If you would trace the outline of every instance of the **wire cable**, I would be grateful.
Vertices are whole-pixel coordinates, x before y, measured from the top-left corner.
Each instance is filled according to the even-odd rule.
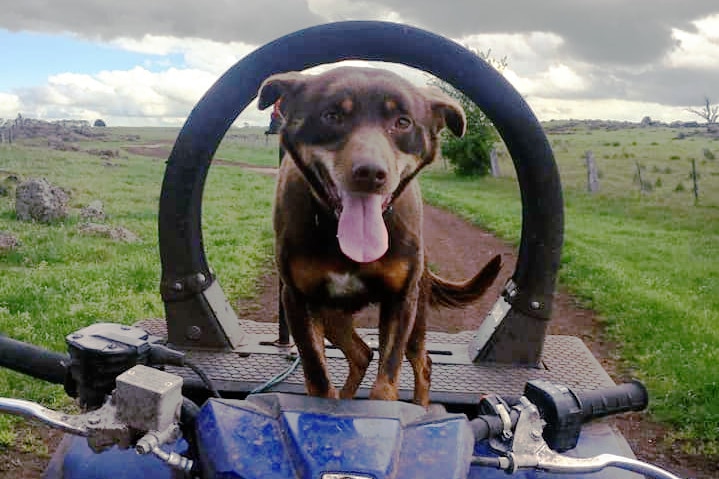
[[[191,361],[184,359],[184,365],[189,368],[199,376],[202,381],[211,393],[213,397],[218,398],[222,397],[210,378],[200,367]]]
[[[291,364],[282,372],[278,374],[269,380],[265,383],[252,390],[249,394],[256,394],[260,393],[265,392],[274,386],[280,383],[292,374],[299,365],[301,360],[298,355]]]

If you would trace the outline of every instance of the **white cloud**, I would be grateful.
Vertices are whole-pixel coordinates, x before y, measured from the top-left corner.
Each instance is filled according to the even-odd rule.
[[[17,95],[4,93],[0,92],[0,119],[12,119],[16,118],[18,113],[21,112],[21,103],[19,98]]]
[[[182,54],[184,59],[185,67],[207,71],[218,75],[222,73],[239,60],[257,48],[257,46],[241,42],[231,42],[225,43],[198,38],[182,38],[167,36],[145,35],[140,39],[124,37],[111,41],[112,45],[130,51],[161,56],[173,54]]]
[[[17,107],[27,116],[39,118],[76,118],[90,120],[99,116],[111,124],[181,123],[201,96],[217,78],[214,74],[202,70],[172,68],[159,72],[153,72],[138,66],[128,70],[106,70],[93,75],[66,73],[51,76],[46,85],[22,90],[17,96]]]
[[[685,68],[715,70],[719,69],[719,14],[693,21],[697,31],[691,32],[676,28],[672,29],[672,36],[676,42],[675,47],[669,52],[664,61],[665,65],[674,68]]]
[[[537,31],[528,33],[501,33],[469,35],[456,39],[457,42],[481,53],[490,53],[490,57],[496,60],[506,58],[510,66],[521,71],[530,70],[542,69],[541,65],[551,63],[552,59],[557,58],[560,50],[565,43],[563,38],[554,33]]]
[[[656,121],[670,122],[678,120],[683,121],[693,121],[697,119],[680,107],[669,107],[660,103],[633,101],[615,99],[571,100],[558,98],[542,97],[532,97],[527,99],[536,116],[543,121],[554,119],[608,119],[623,121],[640,122],[644,116],[649,116]]]
[[[384,5],[379,2],[369,1],[337,0],[307,0],[307,6],[312,13],[329,21],[334,21],[367,19],[396,22],[401,23],[402,21],[400,14],[391,8]]]
[[[255,46],[237,42],[223,43],[202,39],[147,35],[140,40],[122,38],[111,42],[114,47],[157,56],[161,59],[166,55],[177,54],[184,59],[181,66],[167,66],[156,72],[139,65],[127,70],[103,70],[93,74],[82,74],[66,72],[50,76],[45,85],[23,89],[16,94],[0,94],[2,116],[13,117],[20,111],[27,116],[46,119],[69,118],[87,119],[102,118],[112,125],[182,124],[195,104],[223,72],[244,56],[254,50]],[[266,114],[257,112],[250,106],[239,121],[248,121],[252,123],[265,123]]]
[[[531,97],[533,96],[550,97],[564,93],[571,92],[580,92],[588,88],[589,81],[581,76],[568,66],[563,64],[550,65],[548,69],[531,77],[519,75],[514,69],[508,67],[503,72],[506,79],[523,95]]]
[[[581,91],[587,88],[587,84],[586,80],[576,73],[573,69],[566,65],[562,64],[555,65],[552,65],[543,76],[544,76],[549,83],[561,91]]]

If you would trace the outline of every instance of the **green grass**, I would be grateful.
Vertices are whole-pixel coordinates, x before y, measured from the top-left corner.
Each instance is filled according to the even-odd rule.
[[[583,191],[583,184],[569,181],[565,191],[565,241],[559,280],[601,315],[607,326],[608,334],[619,344],[623,364],[649,385],[652,399],[651,410],[655,417],[677,427],[676,437],[694,440],[694,449],[703,453],[719,453],[719,378],[716,367],[719,358],[719,208],[711,206],[695,207],[683,199],[670,202],[665,197],[627,193],[621,188],[605,184],[602,195],[591,196]],[[469,220],[488,228],[507,240],[518,244],[521,225],[521,205],[515,180],[510,178],[467,180],[437,168],[422,175],[424,198],[432,203],[455,211]],[[560,168],[563,172],[573,168],[562,155],[557,155]]]
[[[14,251],[0,255],[0,333],[58,351],[65,351],[64,338],[66,334],[97,321],[133,323],[141,319],[163,316],[163,308],[159,293],[160,268],[157,239],[157,209],[164,167],[162,163],[135,156],[115,161],[119,166],[108,167],[97,157],[81,153],[52,151],[48,149],[1,145],[0,150],[0,181],[11,172],[22,177],[44,177],[71,192],[71,215],[65,222],[49,225],[20,222],[15,219],[13,197],[0,197],[0,230],[17,236],[22,245]],[[274,183],[273,178],[246,172],[234,166],[213,166],[208,176],[203,203],[204,239],[208,258],[222,280],[222,285],[230,301],[256,293],[256,279],[268,265],[272,250],[271,220],[269,214]],[[78,209],[96,198],[104,203],[109,225],[127,227],[142,239],[132,245],[78,233]],[[6,370],[0,370],[0,391],[6,396],[35,400],[52,407],[65,407],[68,402],[61,387],[52,386]],[[0,416],[0,445],[12,442],[14,421],[5,416]]]
[[[664,127],[635,128],[610,131],[603,129],[591,129],[581,126],[559,133],[552,133],[552,122],[548,127],[550,142],[557,160],[565,189],[586,190],[586,169],[584,160],[586,151],[592,151],[600,173],[600,190],[604,196],[631,199],[641,197],[652,204],[673,205],[694,205],[693,185],[690,175],[692,167],[691,160],[695,160],[698,173],[699,205],[719,207],[719,160],[710,160],[705,157],[705,148],[712,154],[719,154],[719,142],[703,136],[689,136],[679,140],[681,132],[695,133],[693,129],[675,129]],[[503,174],[513,178],[514,171],[507,153],[501,155],[500,166]],[[637,163],[641,169],[642,180],[652,186],[651,191],[641,192],[637,177]],[[706,129],[697,128],[697,132],[702,132]],[[680,191],[676,191],[679,185],[683,185]]]
[[[241,128],[243,129],[232,130],[228,133],[221,143],[214,158],[264,167],[276,167],[278,164],[278,139],[277,135],[264,136],[262,129],[254,128]]]

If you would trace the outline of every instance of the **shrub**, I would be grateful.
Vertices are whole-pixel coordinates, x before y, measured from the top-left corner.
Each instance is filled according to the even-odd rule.
[[[464,109],[467,117],[466,134],[461,138],[457,138],[446,130],[442,134],[442,141],[441,150],[442,154],[452,165],[456,173],[461,176],[486,176],[491,170],[490,153],[499,136],[491,122],[487,117],[471,99],[447,83],[437,79],[429,83],[434,86],[439,88],[459,102]],[[506,66],[506,60],[493,60],[490,56],[490,50],[485,53],[475,51],[476,54],[500,71]]]

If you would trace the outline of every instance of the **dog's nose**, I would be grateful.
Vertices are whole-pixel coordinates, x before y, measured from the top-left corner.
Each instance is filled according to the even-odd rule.
[[[361,164],[353,166],[352,173],[353,180],[358,187],[364,190],[373,191],[382,187],[386,183],[388,172],[384,167],[376,164]]]

